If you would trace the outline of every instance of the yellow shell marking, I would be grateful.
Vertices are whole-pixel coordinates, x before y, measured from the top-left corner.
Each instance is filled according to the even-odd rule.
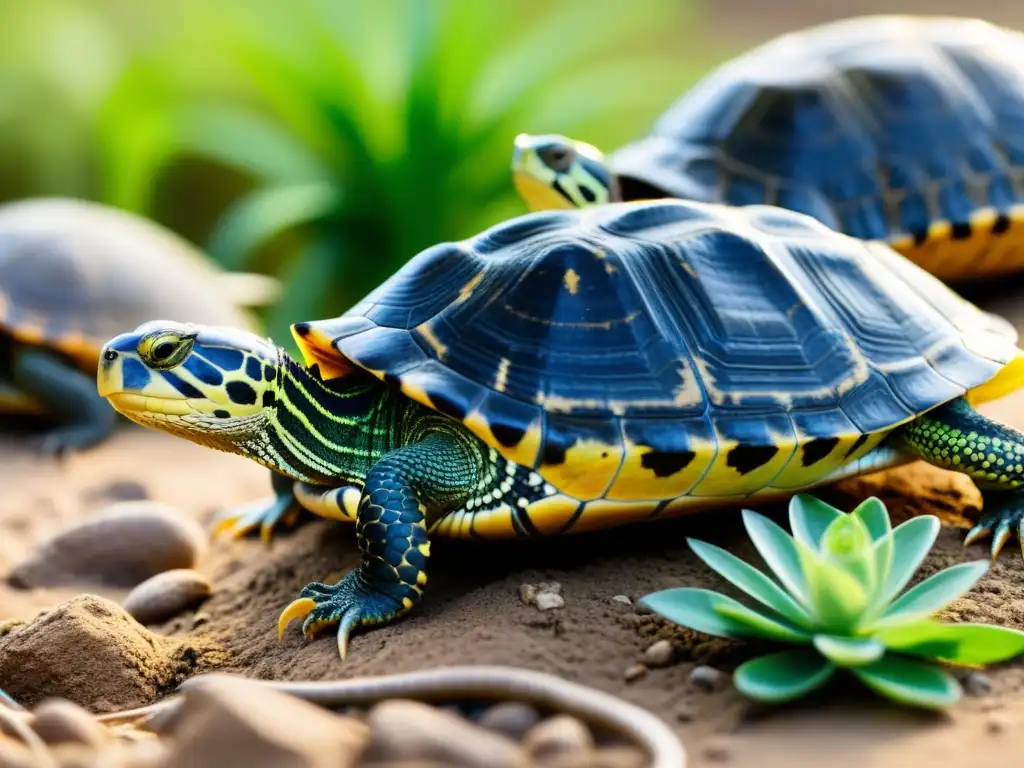
[[[695,454],[692,460],[684,467],[675,473],[661,477],[657,476],[653,470],[643,465],[644,457],[652,451],[648,446],[639,446],[627,442],[627,450],[620,469],[605,497],[610,500],[627,501],[649,499],[662,499],[673,498],[687,492],[698,482],[715,458],[717,447],[714,443],[695,442],[690,445]]]
[[[510,448],[502,445],[498,442],[491,431],[489,423],[479,411],[473,411],[464,418],[463,424],[488,445],[497,450],[507,459],[525,467],[530,467],[534,465],[540,448],[542,436],[540,422],[535,422],[528,427],[522,439],[517,445]]]
[[[701,481],[696,485],[691,494],[698,497],[719,496],[734,498],[741,498],[768,485],[790,461],[797,447],[795,438],[791,435],[772,444],[777,449],[771,458],[754,469],[744,473],[738,468],[730,465],[732,451],[739,445],[737,441],[720,437],[719,442],[719,449],[714,461]]]
[[[908,235],[889,240],[889,245],[912,261],[943,280],[971,277],[976,278],[992,277],[1016,272],[1024,268],[1024,206],[1016,205],[1008,213],[1010,221],[1009,229],[1001,233],[992,232],[998,218],[998,212],[991,208],[977,211],[970,219],[971,234],[954,240],[952,224],[947,221],[939,221],[930,226],[925,241],[917,244],[912,236]]]
[[[615,478],[622,462],[623,448],[591,439],[578,441],[566,450],[564,460],[558,464],[542,464],[537,470],[543,478],[560,490],[580,500],[591,500],[603,496]]]
[[[532,503],[525,511],[530,520],[539,532],[548,535],[556,534],[568,523],[575,513],[580,501],[561,494],[556,494]]]
[[[601,499],[587,503],[582,515],[569,531],[571,533],[580,533],[599,530],[640,520],[654,512],[660,502],[656,501],[639,502],[635,501],[613,501]]]
[[[804,438],[797,450],[791,454],[791,458],[784,468],[771,482],[771,488],[795,490],[811,486],[837,469],[874,448],[890,433],[886,430],[868,436],[852,455],[848,457],[851,448],[862,437],[861,433],[835,435],[838,440],[837,444],[822,458],[814,462],[809,466],[803,466],[804,445],[810,442],[812,438]]]
[[[978,405],[999,398],[1024,386],[1024,350],[1018,349],[1014,358],[997,372],[995,376],[986,382],[968,391],[966,396],[971,405]]]
[[[323,379],[328,380],[344,376],[354,371],[354,366],[346,361],[333,346],[333,340],[314,326],[305,326],[306,330],[305,335],[298,333],[294,324],[291,329],[294,340],[303,356],[306,367],[317,365]]]

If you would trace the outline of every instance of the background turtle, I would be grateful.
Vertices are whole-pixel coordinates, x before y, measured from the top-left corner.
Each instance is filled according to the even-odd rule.
[[[204,323],[256,329],[255,323],[240,305],[264,304],[274,299],[276,282],[262,276],[224,273],[184,240],[140,217],[98,204],[68,199],[34,199],[0,205],[0,413],[44,414],[58,423],[43,439],[43,450],[49,452],[87,447],[103,439],[111,431],[116,415],[96,392],[95,375],[100,348],[107,339],[155,316],[188,319],[203,318]]]
[[[561,136],[519,136],[513,161],[516,185],[532,210],[670,196],[738,205],[766,203],[810,214],[831,227],[858,238],[883,240],[934,274],[948,280],[1005,274],[1024,266],[1024,35],[979,20],[939,17],[872,16],[834,22],[779,37],[714,70],[659,117],[649,135],[614,152],[605,163],[596,148]]]
[[[384,623],[408,611],[423,595],[430,534],[472,538],[547,536],[688,513],[707,506],[755,502],[918,458],[966,473],[985,487],[987,514],[971,537],[997,526],[996,552],[1024,511],[1024,435],[981,416],[967,403],[996,397],[1024,383],[1014,328],[969,303],[887,247],[838,234],[808,216],[765,206],[740,208],[675,199],[530,214],[495,226],[464,242],[440,244],[421,253],[344,316],[293,326],[305,365],[256,335],[157,320],[114,339],[104,348],[97,387],[116,409],[139,423],[253,459],[291,479],[300,504],[319,515],[354,521],[364,563],[334,585],[311,583],[282,615],[279,628],[301,615],[306,633],[336,622],[342,656],[354,625]]]

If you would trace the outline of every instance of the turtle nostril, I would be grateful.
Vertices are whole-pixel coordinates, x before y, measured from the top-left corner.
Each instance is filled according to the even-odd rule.
[[[106,349],[103,354],[103,359],[107,361],[113,361],[118,357],[118,353],[112,349]]]

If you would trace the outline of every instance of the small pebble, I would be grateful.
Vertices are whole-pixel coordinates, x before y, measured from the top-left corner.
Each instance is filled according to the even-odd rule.
[[[80,585],[82,581],[97,582],[111,586],[130,588],[152,576],[171,569],[192,567],[207,547],[206,536],[201,526],[182,512],[170,506],[150,501],[127,501],[114,504],[97,514],[79,521],[60,531],[37,547],[29,557],[14,568],[7,579],[12,585],[25,588]]]
[[[694,668],[691,672],[688,679],[690,683],[698,688],[707,692],[711,692],[717,689],[723,682],[725,677],[724,673],[710,666],[702,665]]]
[[[192,624],[193,628],[197,628],[206,624],[211,620],[210,614],[203,611],[198,611],[193,615]]]
[[[68,700],[59,698],[51,698],[43,701],[32,711],[31,727],[42,740],[48,744],[73,743],[98,748],[110,742],[110,734],[86,709]]]
[[[992,687],[990,678],[981,672],[971,671],[963,678],[963,685],[968,694],[975,696],[982,696],[990,693]]]
[[[139,584],[128,594],[123,603],[123,608],[134,618],[142,624],[149,624],[163,622],[199,604],[211,594],[213,588],[205,576],[191,569],[173,569],[156,575]]]
[[[613,602],[620,603],[624,605],[631,606],[633,601],[627,596],[622,594],[618,594],[611,598]]]
[[[537,597],[537,587],[532,584],[521,584],[519,588],[519,596],[521,601],[526,605],[534,605]]]
[[[721,762],[726,761],[730,757],[731,751],[726,743],[718,739],[711,739],[703,748],[704,757],[708,760],[714,762]]]
[[[531,705],[519,702],[502,702],[488,708],[476,723],[480,726],[507,736],[519,742],[527,732],[541,721],[541,717],[538,711]]]
[[[539,592],[536,597],[535,604],[539,611],[547,611],[564,607],[565,603],[563,597],[559,594],[551,592]]]
[[[650,668],[664,667],[669,665],[673,661],[674,651],[670,641],[663,639],[655,642],[645,650],[642,660],[645,665]]]
[[[696,712],[694,708],[688,704],[683,704],[678,707],[675,713],[676,720],[679,722],[692,722],[696,717]]]
[[[362,758],[368,762],[380,762],[410,760],[435,761],[462,768],[517,768],[522,765],[520,749],[514,741],[461,718],[420,702],[394,699],[376,704],[370,711],[367,718],[371,734],[370,746]]]
[[[987,731],[991,734],[998,734],[1007,730],[1009,726],[1009,722],[1005,715],[1000,713],[990,714],[986,722]]]
[[[585,725],[580,720],[565,714],[552,717],[540,722],[522,738],[522,747],[531,760],[535,762],[544,763],[571,753],[589,752],[594,746],[593,736]]]
[[[625,670],[624,676],[625,682],[631,682],[643,677],[646,673],[647,669],[642,663],[638,663],[632,665]]]
[[[638,602],[634,608],[634,612],[639,615],[649,615],[653,613],[653,612],[646,604]]]
[[[139,482],[130,480],[111,481],[105,485],[90,489],[84,493],[85,500],[93,503],[98,502],[141,501],[150,499],[148,488]]]

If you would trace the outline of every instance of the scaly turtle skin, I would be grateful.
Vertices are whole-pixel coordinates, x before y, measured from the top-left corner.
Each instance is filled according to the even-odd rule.
[[[493,227],[466,241],[438,245],[419,254],[343,317],[294,325],[304,364],[258,336],[160,320],[109,341],[98,373],[98,390],[127,418],[217,449],[240,453],[294,480],[297,499],[312,513],[354,522],[364,564],[333,585],[310,583],[282,614],[279,629],[300,615],[307,635],[336,622],[341,654],[355,625],[385,623],[410,610],[423,594],[431,536],[495,538],[561,535],[776,497],[918,458],[966,473],[985,487],[989,514],[971,538],[995,526],[997,552],[1024,511],[1024,435],[980,416],[969,404],[999,396],[1024,384],[1024,365],[1012,326],[976,308],[883,244],[859,242],[791,210],[665,200],[530,214]]]
[[[0,205],[0,414],[28,413],[48,416],[58,424],[42,438],[45,453],[86,448],[104,439],[113,428],[116,415],[96,392],[94,379],[101,347],[110,337],[155,316],[189,319],[203,318],[203,323],[257,329],[240,304],[259,304],[272,295],[269,282],[261,285],[255,276],[222,273],[184,241],[141,218],[97,204],[67,199],[35,199]]]
[[[770,204],[810,214],[834,229],[862,239],[884,241],[943,280],[992,277],[1024,268],[1024,35],[979,20],[936,17],[879,16],[850,19],[800,31],[775,39],[714,70],[659,118],[649,135],[614,152],[605,164],[597,148],[559,136],[518,136],[513,164],[516,185],[532,210],[571,207],[611,201],[672,197],[734,204]]]

